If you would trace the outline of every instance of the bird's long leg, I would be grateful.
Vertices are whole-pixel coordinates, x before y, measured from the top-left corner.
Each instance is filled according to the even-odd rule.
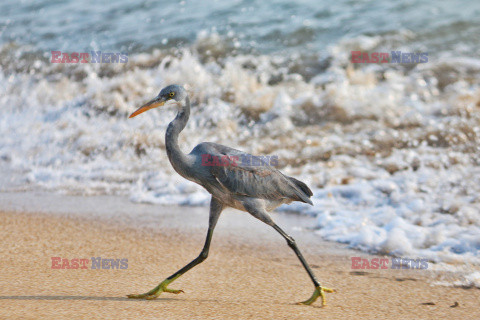
[[[193,260],[188,264],[167,278],[163,281],[157,286],[148,292],[143,294],[136,294],[128,295],[127,298],[140,299],[155,299],[163,292],[175,293],[176,294],[183,292],[182,290],[175,290],[167,288],[169,284],[194,267],[202,262],[208,257],[209,249],[213,233],[215,227],[219,217],[224,207],[222,203],[216,199],[212,197],[210,205],[209,225],[206,240],[203,248],[201,252],[198,257]]]
[[[313,272],[298,248],[294,239],[286,233],[277,225],[272,221],[272,227],[284,237],[288,244],[290,248],[292,248],[295,253],[301,262],[303,266],[309,275],[315,287],[315,291],[309,299],[299,303],[309,305],[316,301],[318,297],[321,297],[322,302],[322,306],[325,306],[326,304],[325,292],[332,292],[335,290],[323,287],[322,287],[316,278]]]
[[[265,209],[264,204],[262,201],[250,199],[245,199],[242,203],[247,211],[252,215],[263,222],[271,226],[284,237],[288,244],[293,250],[296,254],[305,269],[309,275],[315,287],[314,293],[312,295],[308,300],[301,302],[301,304],[309,305],[316,301],[318,297],[321,297],[322,302],[322,306],[326,305],[325,292],[333,292],[333,290],[321,286],[305,259],[298,248],[294,239],[286,233],[273,221],[268,213]]]

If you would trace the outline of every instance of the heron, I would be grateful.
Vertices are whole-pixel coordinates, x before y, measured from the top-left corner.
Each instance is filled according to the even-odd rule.
[[[212,159],[233,159],[244,158],[251,155],[239,150],[211,142],[203,142],[199,144],[188,154],[182,152],[178,143],[179,134],[186,127],[191,111],[190,100],[186,90],[181,85],[169,85],[161,90],[156,97],[143,105],[131,114],[128,118],[133,118],[146,111],[168,104],[174,104],[177,108],[176,118],[168,124],[165,137],[166,152],[170,162],[176,172],[186,179],[199,184],[211,194],[208,231],[203,248],[198,256],[182,268],[161,282],[154,289],[142,294],[133,294],[126,296],[135,299],[154,299],[164,292],[178,294],[184,292],[167,287],[174,281],[191,269],[207,259],[214,230],[221,213],[225,208],[229,207],[250,213],[254,217],[272,227],[285,239],[289,247],[293,250],[311,279],[315,288],[311,297],[299,304],[310,305],[320,297],[322,306],[326,305],[325,293],[335,290],[321,286],[315,275],[299,249],[294,239],[275,223],[268,213],[281,205],[297,201],[313,205],[310,198],[313,194],[309,187],[304,183],[292,177],[285,175],[275,168],[264,161],[261,166],[244,163],[228,162],[224,165],[205,165],[205,156]]]

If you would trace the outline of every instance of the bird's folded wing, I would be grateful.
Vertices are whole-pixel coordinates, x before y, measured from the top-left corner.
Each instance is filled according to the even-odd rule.
[[[234,164],[230,161],[228,166],[210,166],[210,172],[213,177],[223,188],[227,189],[230,193],[239,195],[272,200],[277,200],[288,199],[313,204],[309,198],[313,194],[306,184],[293,178],[285,176],[281,172],[258,157],[257,159],[260,163],[255,166],[243,163],[243,161]],[[239,159],[250,158],[253,156],[239,150],[209,142],[205,142],[198,145],[192,152],[198,154],[208,154],[212,157],[221,158],[225,156]]]
[[[276,199],[289,198],[296,199],[290,184],[285,176],[277,170],[268,166],[262,166],[258,167],[254,166],[231,165],[229,166],[218,166],[212,167],[212,173],[220,184],[234,194],[273,200]]]

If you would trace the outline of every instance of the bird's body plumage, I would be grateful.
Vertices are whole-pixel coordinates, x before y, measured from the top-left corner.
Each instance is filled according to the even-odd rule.
[[[184,88],[177,85],[171,85],[161,90],[157,97],[134,112],[130,117],[133,117],[145,111],[162,105],[169,101],[174,101],[178,107],[178,113],[174,120],[168,125],[165,138],[167,155],[175,171],[185,178],[198,184],[205,188],[212,196],[210,207],[209,227],[204,247],[200,255],[190,263],[166,279],[152,290],[144,294],[136,295],[129,295],[130,298],[140,298],[153,299],[163,292],[178,293],[182,291],[169,289],[167,285],[192,268],[206,259],[215,226],[222,211],[226,206],[245,211],[274,228],[286,239],[288,244],[295,252],[315,285],[315,291],[311,298],[303,303],[311,304],[320,296],[324,304],[324,292],[331,292],[331,289],[321,287],[296,245],[294,240],[275,224],[268,212],[283,204],[299,201],[313,205],[310,198],[313,194],[306,184],[292,177],[288,177],[275,168],[264,161],[260,160],[260,165],[253,165],[240,162],[228,162],[221,165],[205,165],[204,159],[244,159],[252,156],[239,150],[218,144],[209,142],[200,143],[188,154],[183,153],[178,144],[178,138],[181,131],[186,127],[190,114],[190,100]]]
[[[203,163],[203,159],[240,159],[252,158],[252,155],[246,153],[229,147],[214,143],[208,142],[203,142],[195,147],[189,155],[193,160],[192,162],[195,167],[194,173],[202,172],[191,177],[187,173],[186,178],[199,184],[214,196],[226,205],[241,210],[246,211],[242,203],[253,199],[257,199],[264,202],[265,208],[270,211],[285,203],[290,203],[293,201],[301,201],[306,203],[313,204],[309,198],[312,194],[309,188],[304,184],[293,178],[284,175],[274,167],[270,166],[267,162],[263,161],[258,165],[246,164],[240,161],[230,161],[223,165],[214,165],[208,166]]]

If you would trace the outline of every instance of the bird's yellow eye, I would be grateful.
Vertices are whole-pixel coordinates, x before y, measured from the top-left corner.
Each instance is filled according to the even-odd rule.
[[[175,96],[175,91],[174,93],[173,91],[169,93],[169,97],[172,98]]]

